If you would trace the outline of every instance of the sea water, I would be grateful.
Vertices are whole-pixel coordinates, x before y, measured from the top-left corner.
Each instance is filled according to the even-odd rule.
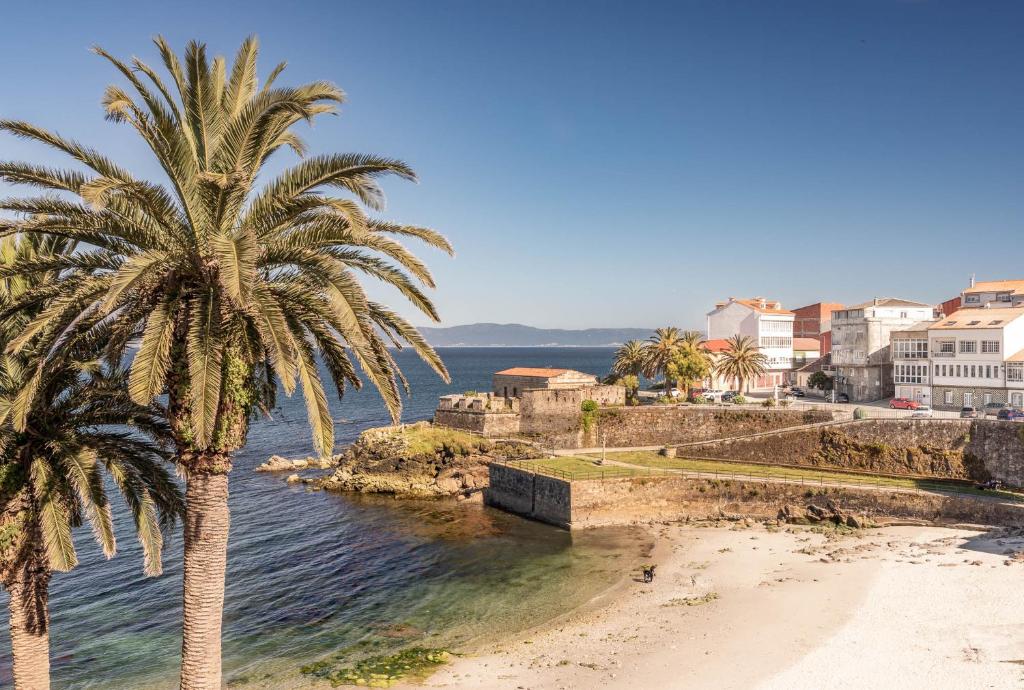
[[[385,653],[414,645],[469,651],[484,643],[544,622],[584,603],[617,582],[636,562],[642,545],[635,531],[618,529],[570,533],[475,504],[450,500],[414,500],[308,491],[303,485],[286,485],[283,475],[253,472],[270,454],[304,458],[312,449],[300,393],[282,400],[271,418],[254,424],[246,448],[237,454],[230,480],[231,531],[223,632],[224,676],[232,686],[290,687],[306,683],[299,668],[322,659],[357,660],[368,652]],[[181,527],[166,544],[163,576],[144,578],[139,550],[117,499],[119,555],[106,562],[84,527],[76,536],[81,564],[72,572],[55,574],[50,588],[52,677],[54,688],[169,688],[176,687],[181,635]],[[611,367],[611,348],[445,348],[440,351],[454,382],[447,386],[408,350],[396,354],[413,391],[405,400],[403,422],[430,418],[439,395],[470,390],[489,391],[492,372],[511,366],[563,366],[602,375]],[[331,400],[339,451],[365,428],[390,423],[380,397],[368,387]],[[11,684],[9,638],[2,634],[0,644],[0,686]]]

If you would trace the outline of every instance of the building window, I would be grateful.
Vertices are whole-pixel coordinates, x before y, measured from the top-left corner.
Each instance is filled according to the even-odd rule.
[[[951,340],[947,341],[938,341],[938,354],[948,356],[955,356],[955,341]]]
[[[953,405],[953,392],[949,390],[944,392],[944,403],[947,405]]]
[[[975,379],[976,375],[976,369],[975,365],[971,365],[970,368],[970,377]]]
[[[985,378],[991,378],[991,366],[986,364],[985,369]]]
[[[974,294],[970,295],[967,295],[965,299],[965,303],[977,303],[980,301],[980,297],[977,295],[972,295]]]
[[[969,407],[973,406],[973,399],[974,397],[973,392],[967,392],[965,391],[963,395],[963,407]]]
[[[1024,382],[1024,363],[1015,362],[1004,365],[1004,373],[1008,382]]]
[[[985,393],[983,397],[983,401],[986,406],[993,402],[992,401],[993,397],[991,393]]]
[[[956,365],[955,372],[955,376],[960,378],[961,374],[961,365]]]
[[[981,348],[982,353],[1000,353],[1000,345],[999,341],[981,341]]]
[[[977,352],[977,341],[959,341],[959,352],[962,354],[972,354]]]

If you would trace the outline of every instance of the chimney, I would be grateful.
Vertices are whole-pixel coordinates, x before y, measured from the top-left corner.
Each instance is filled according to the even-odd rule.
[[[879,298],[875,297],[873,299],[873,303],[876,307],[879,303]]]
[[[970,277],[969,284],[969,288],[974,288],[976,283],[975,276],[973,272]]]
[[[760,298],[759,299],[759,306],[761,309],[765,309],[767,304],[766,299],[762,297]]]

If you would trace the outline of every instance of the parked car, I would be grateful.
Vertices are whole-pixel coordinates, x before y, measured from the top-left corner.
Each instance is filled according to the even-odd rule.
[[[848,394],[840,393],[835,396],[835,402],[840,403],[849,403],[850,401]]]
[[[991,479],[981,483],[977,484],[976,488],[980,490],[999,490],[1003,488],[1003,481],[996,479]]]
[[[795,386],[790,389],[789,393],[794,397],[798,397],[801,398],[806,396],[806,393],[802,387]]]
[[[902,397],[901,397],[891,399],[889,406],[892,409],[902,409],[913,410],[917,409],[921,404],[916,401]]]
[[[731,402],[735,398],[739,396],[739,393],[736,391],[727,391],[722,394],[721,398],[722,402]]]
[[[724,391],[715,389],[707,390],[702,392],[703,397],[709,401],[717,401],[721,400],[723,395],[724,395]]]
[[[929,406],[925,405],[920,405],[913,409],[910,416],[913,418],[931,418],[933,415],[933,411]]]
[[[1004,421],[1013,421],[1024,422],[1024,411],[1010,407],[1005,407],[997,412],[997,419]]]
[[[960,418],[968,418],[975,419],[979,417],[979,414],[977,408],[970,406],[963,406],[960,413]]]
[[[669,392],[669,396],[672,398],[677,398],[681,396],[682,394],[681,392],[678,388],[675,387],[671,388]]]
[[[984,408],[984,417],[994,416],[998,417],[998,415],[1002,410],[1011,407],[1006,403],[991,402],[985,405]]]

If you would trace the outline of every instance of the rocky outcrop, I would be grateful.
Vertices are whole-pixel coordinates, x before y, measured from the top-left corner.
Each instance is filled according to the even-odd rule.
[[[488,485],[487,463],[495,457],[518,459],[535,456],[533,448],[527,444],[515,442],[493,442],[480,437],[446,428],[434,427],[427,421],[415,424],[366,430],[340,458],[337,471],[319,482],[319,487],[327,490],[390,494],[413,497],[466,496],[479,491]]]
[[[276,455],[272,455],[267,461],[256,468],[255,472],[295,472],[296,470],[315,469],[329,469],[338,466],[343,455],[336,455],[332,457],[322,458],[317,458],[309,457],[302,459],[289,459]]]
[[[870,526],[865,518],[843,510],[832,500],[826,499],[824,506],[809,504],[804,508],[791,504],[786,504],[779,510],[777,518],[780,522],[791,524],[811,524],[825,522],[830,522],[836,525],[857,529]]]

